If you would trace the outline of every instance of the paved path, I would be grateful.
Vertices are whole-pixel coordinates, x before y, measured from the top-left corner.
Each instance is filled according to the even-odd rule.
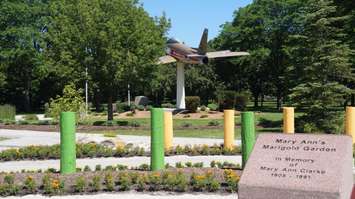
[[[50,145],[59,144],[60,138],[60,134],[57,132],[44,132],[40,131],[18,130],[14,130],[0,129],[0,137],[5,137],[11,139],[0,141],[0,151],[5,149],[12,148],[17,148],[32,145]],[[173,140],[174,145],[192,145],[205,144],[210,145],[223,143],[223,139],[196,138],[186,138],[178,137]],[[127,144],[131,143],[136,146],[144,147],[146,149],[150,148],[150,136],[137,136],[123,135],[119,135],[118,138]],[[98,143],[111,138],[106,138],[101,134],[77,133],[77,141],[86,142],[94,141]],[[236,144],[240,146],[240,140],[236,140]]]
[[[84,168],[87,164],[93,171],[96,165],[100,164],[104,168],[107,166],[113,166],[118,164],[125,165],[129,167],[136,167],[142,164],[150,164],[150,157],[139,157],[119,158],[96,158],[88,159],[90,158],[82,159],[77,159],[77,167]],[[0,171],[6,172],[26,170],[36,170],[40,169],[45,170],[49,168],[54,168],[58,170],[60,165],[60,160],[38,160],[34,161],[28,160],[30,161],[18,161],[0,162]],[[190,162],[194,163],[203,162],[204,167],[210,167],[210,163],[212,160],[221,162],[227,161],[236,164],[241,164],[241,156],[191,156],[181,155],[179,156],[175,156],[165,157],[165,163],[169,163],[171,166],[175,166],[176,163],[179,162],[183,163]]]
[[[188,194],[168,193],[164,192],[144,193],[133,192],[109,193],[90,195],[83,195],[61,196],[54,196],[48,197],[50,196],[34,195],[28,195],[21,197],[5,197],[8,199],[98,199],[96,198],[105,199],[121,198],[134,199],[238,199],[238,198],[237,194],[212,194],[208,193]]]

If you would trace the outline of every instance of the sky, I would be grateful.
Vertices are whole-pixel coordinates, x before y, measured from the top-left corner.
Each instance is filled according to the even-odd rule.
[[[204,28],[209,28],[209,39],[216,37],[221,30],[220,26],[228,21],[232,21],[234,11],[251,3],[253,0],[140,0],[140,1],[147,12],[152,16],[162,16],[163,12],[165,12],[167,17],[171,19],[171,28],[168,34],[170,36],[178,39],[193,47],[197,47],[198,45]]]

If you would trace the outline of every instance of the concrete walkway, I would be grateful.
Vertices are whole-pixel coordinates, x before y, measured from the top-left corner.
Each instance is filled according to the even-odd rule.
[[[111,157],[109,158],[96,158],[88,159],[90,158],[81,159],[77,159],[77,167],[84,168],[87,164],[93,171],[96,165],[100,164],[103,169],[107,166],[114,166],[118,164],[125,165],[129,167],[137,167],[143,164],[150,164],[150,157],[140,157],[118,158]],[[36,170],[40,169],[45,170],[49,168],[54,168],[59,170],[60,166],[60,160],[38,160],[34,161],[28,160],[30,161],[18,161],[0,162],[0,172],[14,172],[24,170]],[[172,167],[178,162],[184,163],[189,162],[196,163],[203,162],[204,167],[210,167],[210,162],[214,160],[222,163],[225,161],[236,164],[241,164],[241,156],[191,156],[181,155],[179,156],[175,156],[165,157],[165,163],[169,163]]]
[[[98,194],[92,195],[81,195],[59,196],[52,196],[32,195],[28,195],[20,197],[5,197],[8,199],[98,199],[96,198],[105,199],[119,198],[136,199],[238,199],[238,198],[237,194],[221,194],[201,193],[191,194],[183,193],[185,194],[173,193],[161,192],[143,193],[131,191],[132,192],[109,193]]]
[[[59,144],[60,140],[60,134],[57,132],[44,132],[40,131],[18,130],[14,130],[0,129],[0,137],[4,137],[9,138],[8,140],[0,141],[0,151],[10,148],[16,148],[33,145],[50,145]],[[189,138],[177,137],[179,138],[174,138],[173,143],[175,145],[198,145],[205,144],[210,145],[223,143],[223,139],[196,138]],[[119,135],[117,138],[127,144],[131,143],[136,146],[144,147],[146,149],[150,148],[150,136],[137,136],[123,135]],[[94,141],[98,143],[113,138],[107,138],[100,134],[81,133],[77,133],[76,137],[78,142],[87,142]],[[240,140],[235,140],[236,145],[240,145]]]

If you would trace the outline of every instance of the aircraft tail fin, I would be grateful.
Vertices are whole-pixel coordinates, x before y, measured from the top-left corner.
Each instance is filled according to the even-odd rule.
[[[200,54],[205,54],[207,53],[207,49],[208,35],[208,29],[205,29],[202,36],[199,47],[199,49],[198,49]]]

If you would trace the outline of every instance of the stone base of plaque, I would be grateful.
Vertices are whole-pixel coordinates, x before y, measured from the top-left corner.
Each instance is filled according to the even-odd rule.
[[[243,172],[239,185],[239,199],[347,199],[352,198],[351,194],[353,189],[353,169],[352,146],[352,140],[349,136],[337,135],[320,135],[298,134],[291,135],[283,134],[260,134],[255,144],[254,148]]]

